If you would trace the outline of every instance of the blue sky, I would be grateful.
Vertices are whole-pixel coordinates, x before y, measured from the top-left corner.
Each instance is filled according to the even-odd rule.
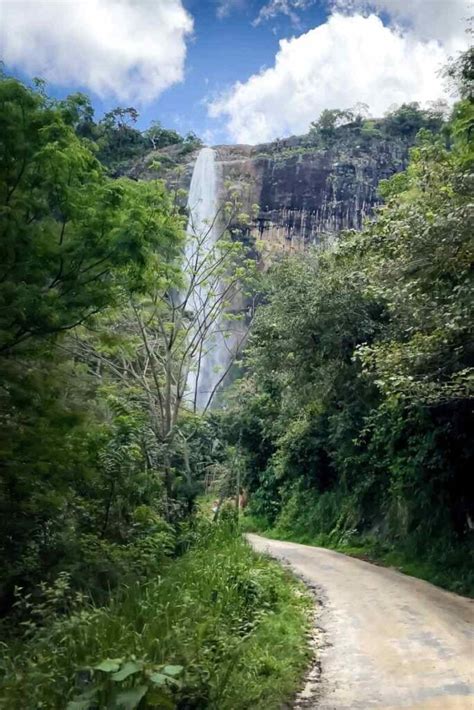
[[[182,130],[194,130],[199,133],[214,131],[216,140],[227,138],[225,130],[220,130],[207,115],[207,102],[238,81],[244,81],[264,67],[271,66],[278,49],[279,39],[297,34],[323,22],[328,14],[325,2],[318,2],[304,10],[298,11],[298,22],[293,21],[286,15],[280,14],[271,20],[260,22],[257,26],[253,25],[263,4],[257,0],[231,6],[224,17],[218,17],[218,5],[211,0],[190,0],[184,4],[194,18],[194,39],[189,43],[184,82],[168,90],[155,105],[143,111],[143,118],[154,117],[154,111],[160,112],[162,122],[170,125],[174,123]]]
[[[193,129],[209,143],[240,141],[254,143],[289,134],[303,132],[324,108],[344,108],[363,101],[374,116],[403,101],[417,100],[423,103],[447,97],[438,70],[449,56],[467,46],[465,30],[469,9],[468,0],[261,0],[0,0],[0,53],[8,71],[26,80],[36,75],[47,79],[50,92],[58,97],[79,89],[91,95],[97,116],[116,105],[135,105],[139,110],[142,129],[155,119],[184,133]]]

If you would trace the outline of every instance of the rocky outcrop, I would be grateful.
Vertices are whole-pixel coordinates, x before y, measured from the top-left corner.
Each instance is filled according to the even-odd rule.
[[[218,159],[222,172],[223,182],[241,182],[244,205],[249,211],[253,202],[259,206],[258,214],[250,230],[256,237],[282,248],[297,249],[309,244],[317,244],[331,238],[344,229],[360,229],[363,221],[380,201],[377,192],[379,182],[406,167],[409,145],[400,139],[371,141],[364,144],[335,145],[329,149],[313,148],[304,145],[304,138],[285,141],[252,147],[248,146],[217,146]]]
[[[347,131],[341,134],[328,146],[310,146],[306,135],[254,146],[244,145],[215,145],[223,199],[229,186],[237,187],[240,191],[244,211],[254,215],[253,205],[258,205],[257,215],[252,218],[251,226],[235,224],[234,231],[266,242],[273,247],[285,249],[300,249],[309,244],[317,244],[333,238],[343,229],[359,229],[363,221],[379,202],[377,187],[379,182],[406,167],[410,142],[400,137],[385,138],[379,134],[366,136]],[[163,177],[173,189],[188,189],[197,152],[181,155],[178,148],[171,147],[151,153],[135,166],[131,175],[137,178]],[[158,162],[158,171],[150,166]],[[181,198],[185,202],[184,191]]]

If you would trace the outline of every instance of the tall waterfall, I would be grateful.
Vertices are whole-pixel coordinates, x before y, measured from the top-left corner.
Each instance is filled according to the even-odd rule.
[[[191,272],[203,264],[219,237],[219,226],[216,218],[218,210],[218,184],[214,150],[210,148],[202,148],[194,166],[188,199],[189,219],[187,228],[186,261]],[[187,384],[189,399],[193,398],[197,386],[196,406],[198,410],[204,409],[227,364],[226,336],[220,332],[218,321],[209,331],[201,354],[189,375]],[[205,327],[205,319],[210,307],[203,308],[204,303],[212,304],[216,297],[209,291],[209,287],[204,284],[195,287],[189,304],[190,309],[199,314],[197,328]]]

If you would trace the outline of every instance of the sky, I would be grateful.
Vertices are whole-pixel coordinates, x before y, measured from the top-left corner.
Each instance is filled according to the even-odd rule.
[[[194,131],[208,143],[257,143],[304,132],[325,108],[347,108],[364,102],[373,116],[381,116],[387,110],[410,100],[423,104],[440,99],[452,100],[439,73],[443,64],[470,44],[466,29],[474,7],[472,0],[0,0],[0,56],[7,72],[27,81],[39,76],[47,81],[49,93],[59,98],[80,90],[90,95],[98,118],[116,105],[136,107],[140,111],[139,128],[145,129],[153,119],[182,133]]]

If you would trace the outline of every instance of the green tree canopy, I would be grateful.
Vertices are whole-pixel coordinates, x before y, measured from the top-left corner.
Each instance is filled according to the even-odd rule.
[[[138,186],[127,180],[110,181],[94,155],[73,131],[71,111],[46,99],[42,93],[29,89],[13,78],[0,81],[1,170],[0,175],[0,258],[2,265],[0,288],[0,350],[7,351],[33,336],[42,336],[72,328],[117,300],[123,282],[133,289],[140,289],[147,260],[159,250],[170,250],[178,239],[179,225],[171,214],[168,199],[160,185]]]

